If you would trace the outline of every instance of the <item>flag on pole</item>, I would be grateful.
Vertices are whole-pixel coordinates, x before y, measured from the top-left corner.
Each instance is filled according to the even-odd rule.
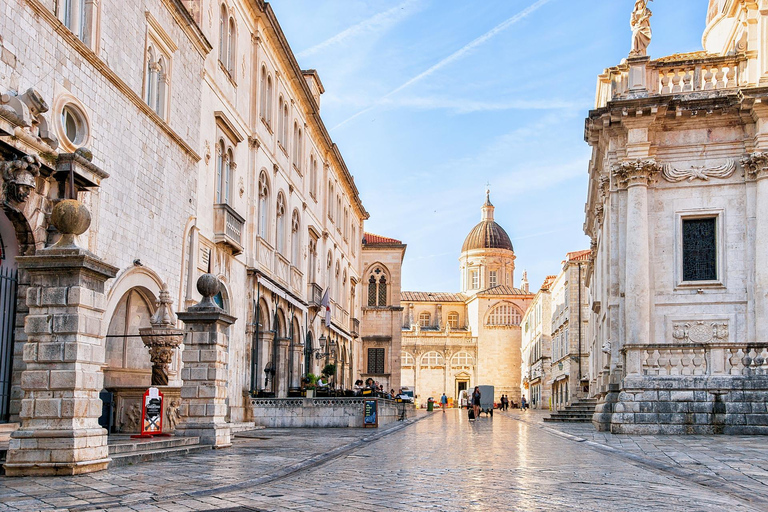
[[[324,320],[326,326],[330,326],[331,316],[330,300],[329,293],[329,289],[326,290],[321,300],[321,306],[324,310]]]

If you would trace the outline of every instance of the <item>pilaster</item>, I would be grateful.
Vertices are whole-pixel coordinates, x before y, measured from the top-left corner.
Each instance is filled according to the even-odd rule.
[[[768,298],[766,294],[768,290],[768,178],[768,153],[753,153],[741,161],[745,169],[747,179],[755,179],[755,238],[754,242],[755,258],[754,263],[755,281],[754,285],[755,289],[754,303],[755,319],[755,341],[760,342],[768,341]]]

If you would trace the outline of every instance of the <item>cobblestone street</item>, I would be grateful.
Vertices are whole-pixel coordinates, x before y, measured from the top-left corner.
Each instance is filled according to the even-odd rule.
[[[717,510],[744,511],[765,510],[768,457],[759,437],[708,437],[616,436],[592,432],[590,425],[542,425],[543,413],[515,411],[470,423],[462,412],[452,410],[445,414],[438,412],[404,428],[397,426],[389,432],[357,429],[296,430],[272,429],[256,431],[235,440],[234,448],[121,468],[79,477],[43,478],[0,478],[0,510],[68,509],[73,510],[297,510],[567,510]]]

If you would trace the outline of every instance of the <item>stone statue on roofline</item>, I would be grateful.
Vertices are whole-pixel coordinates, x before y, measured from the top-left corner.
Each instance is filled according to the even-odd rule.
[[[647,55],[647,49],[650,43],[652,36],[650,21],[652,13],[648,6],[648,2],[653,0],[636,0],[630,21],[633,36],[632,43],[632,48],[628,57],[643,57]]]

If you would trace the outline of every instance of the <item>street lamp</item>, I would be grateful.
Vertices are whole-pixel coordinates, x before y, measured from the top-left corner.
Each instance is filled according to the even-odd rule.
[[[321,334],[318,340],[320,344],[320,348],[314,350],[316,359],[319,360],[329,357],[335,354],[337,344],[335,340],[333,339],[328,340],[325,335]],[[326,348],[326,341],[329,342]]]

